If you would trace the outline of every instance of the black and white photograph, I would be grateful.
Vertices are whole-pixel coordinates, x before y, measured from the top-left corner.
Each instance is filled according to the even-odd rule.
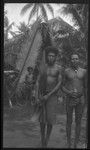
[[[88,41],[89,3],[4,3],[4,13],[3,17],[4,21],[4,48],[3,53],[4,57],[3,76],[3,148],[67,148],[76,148],[74,149],[83,148],[87,148],[88,142],[88,131],[87,127],[88,121],[88,98],[87,94],[88,88],[87,84],[88,80]]]

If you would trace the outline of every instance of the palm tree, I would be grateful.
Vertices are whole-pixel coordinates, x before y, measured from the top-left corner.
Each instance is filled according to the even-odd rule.
[[[79,26],[79,30],[81,34],[81,41],[84,41],[81,43],[83,43],[85,47],[86,44],[84,43],[87,43],[88,38],[87,40],[88,35],[87,37],[88,33],[88,4],[69,4],[65,7],[63,7],[62,13],[66,15],[67,14],[72,14],[73,20],[73,21],[76,23],[74,24]],[[87,49],[86,46],[85,48]]]
[[[72,46],[74,42],[74,46],[75,45],[78,45],[76,44],[75,43],[79,42],[77,43],[79,43],[79,46],[78,53],[83,56],[82,57],[85,61],[87,60],[87,56],[88,42],[88,4],[67,4],[66,6],[59,10],[61,11],[63,15],[66,15],[71,14],[72,16],[72,20],[75,24],[73,25],[77,25],[79,28],[77,33],[73,34],[73,36],[71,38],[71,44]],[[74,41],[73,39],[74,37]]]
[[[19,31],[13,31],[15,32],[11,31],[10,30],[10,34],[13,36],[12,40],[15,41],[20,41],[18,40],[22,41],[24,36],[24,40],[25,38],[25,34],[26,36],[29,32],[30,28],[30,26],[26,25],[25,22],[20,22],[20,25],[18,26],[16,26],[18,30]]]
[[[41,11],[41,15],[46,22],[48,19],[48,18],[45,7],[46,5],[46,7],[53,16],[54,18],[54,14],[53,9],[50,4],[46,3],[29,3],[27,4],[23,7],[21,11],[21,15],[24,15],[27,11],[27,10],[31,9],[29,16],[28,23],[29,25],[29,21],[30,21],[32,17],[36,15],[37,19],[40,15],[39,14],[39,11]]]
[[[7,16],[7,11],[5,11],[4,14],[4,40],[6,43],[9,39],[8,40],[8,35],[11,31],[11,35],[12,34],[11,30],[13,25],[16,23],[12,22],[13,23],[9,24],[9,20]]]
[[[21,34],[25,34],[28,30],[29,32],[29,28],[30,29],[28,25],[25,24],[25,22],[20,22],[20,26],[17,26],[18,30],[19,30],[18,33]]]

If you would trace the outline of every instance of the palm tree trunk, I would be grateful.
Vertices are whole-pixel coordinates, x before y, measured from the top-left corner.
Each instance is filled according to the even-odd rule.
[[[38,7],[37,10],[37,18],[38,20],[39,9]]]

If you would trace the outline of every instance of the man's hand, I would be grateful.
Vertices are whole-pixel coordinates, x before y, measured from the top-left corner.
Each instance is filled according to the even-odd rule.
[[[59,104],[63,102],[63,97],[58,97],[58,102]]]
[[[72,97],[77,98],[81,96],[82,94],[79,92],[72,92]]]
[[[67,89],[63,86],[62,89],[65,94],[72,95],[73,94],[73,90],[71,90],[71,91]]]
[[[44,98],[42,99],[47,100],[49,97],[49,95],[46,95],[42,97]]]

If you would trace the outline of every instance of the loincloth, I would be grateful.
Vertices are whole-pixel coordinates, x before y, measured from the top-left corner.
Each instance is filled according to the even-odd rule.
[[[81,103],[82,98],[84,98],[84,96],[82,95],[76,98],[75,98],[71,96],[67,95],[66,98],[66,104],[69,106],[76,106],[76,105]]]

